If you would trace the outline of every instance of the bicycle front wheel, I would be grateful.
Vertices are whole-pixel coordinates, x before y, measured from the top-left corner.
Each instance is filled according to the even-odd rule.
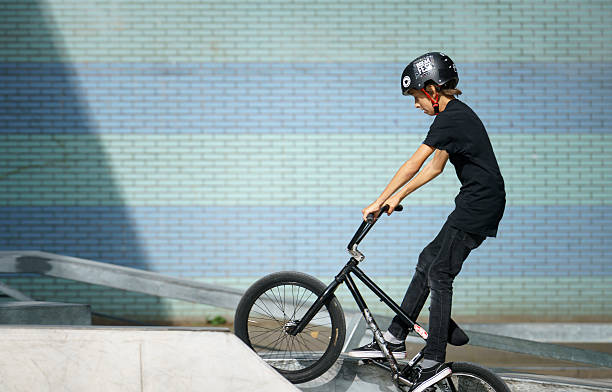
[[[463,392],[510,392],[510,390],[501,378],[489,370],[474,364],[461,362],[455,362],[450,365],[452,372],[451,376],[439,382],[436,386],[436,391]]]
[[[234,323],[235,334],[254,350],[258,355],[293,383],[302,383],[315,379],[327,371],[337,359],[343,346],[345,335],[345,324],[344,315],[339,302],[335,296],[330,299],[313,318],[300,334],[293,336],[286,332],[287,328],[297,324],[317,298],[323,293],[326,287],[322,282],[306,274],[295,272],[279,272],[265,277],[256,282],[246,291],[237,308]]]

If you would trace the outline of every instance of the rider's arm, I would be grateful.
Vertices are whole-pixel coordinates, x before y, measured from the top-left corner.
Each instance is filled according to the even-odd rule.
[[[420,169],[426,159],[433,153],[434,149],[428,145],[422,144],[412,156],[409,160],[404,163],[398,170],[385,189],[379,197],[376,202],[381,205],[400,188],[413,178]]]
[[[399,191],[397,196],[402,199],[410,194],[439,175],[443,171],[449,156],[445,150],[436,150],[433,158],[405,187]]]

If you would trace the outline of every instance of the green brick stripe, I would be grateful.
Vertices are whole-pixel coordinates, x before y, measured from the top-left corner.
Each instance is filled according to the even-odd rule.
[[[370,134],[276,134],[112,134],[90,135],[0,134],[0,167],[0,205],[133,205],[137,206],[244,205],[314,206],[319,205],[360,205],[378,195],[399,167],[419,147],[422,137],[412,134],[387,134],[384,143],[374,142],[380,135]],[[495,133],[491,137],[507,187],[508,205],[522,206],[545,205],[611,205],[612,167],[607,153],[612,147],[612,134],[532,134],[524,135]],[[434,181],[409,197],[412,203],[418,205],[451,205],[459,186],[452,164],[448,163],[445,172]]]
[[[307,1],[288,2],[283,0],[246,2],[237,0],[217,1],[190,0],[175,2],[156,0],[146,1],[136,0],[100,2],[70,0],[43,2],[36,0],[3,1],[0,8],[0,61],[191,62],[402,62],[435,48],[452,53],[456,61],[545,62],[612,62],[612,30],[608,27],[612,18],[612,3],[608,1],[547,1],[525,0],[490,2],[471,1],[461,2],[434,0],[425,3],[415,0],[313,2]],[[432,33],[429,24],[433,20],[446,20],[438,33]]]

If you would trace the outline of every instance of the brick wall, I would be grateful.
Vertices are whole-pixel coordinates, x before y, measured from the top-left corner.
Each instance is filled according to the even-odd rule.
[[[244,288],[267,272],[295,268],[329,281],[347,258],[344,249],[360,222],[360,210],[376,198],[397,169],[421,143],[432,119],[414,110],[411,98],[400,95],[399,80],[404,66],[417,55],[441,49],[457,62],[463,99],[477,112],[486,125],[506,183],[508,205],[497,238],[490,238],[470,256],[455,284],[454,316],[463,319],[612,320],[612,222],[610,149],[612,66],[612,3],[605,1],[405,1],[260,1],[114,1],[100,2],[9,0],[0,3],[0,219],[0,250],[35,249],[146,269],[165,274]],[[443,175],[403,201],[407,210],[381,222],[361,245],[368,258],[362,268],[400,301],[421,249],[433,238],[450,212],[459,184],[450,163]],[[53,279],[2,276],[1,280],[39,299],[88,302],[101,312],[150,320],[185,320],[212,309]],[[352,307],[345,291],[341,291],[345,307]],[[441,28],[428,24],[437,19],[444,21]]]

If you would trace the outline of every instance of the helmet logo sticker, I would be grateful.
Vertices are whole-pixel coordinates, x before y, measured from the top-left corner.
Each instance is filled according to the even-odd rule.
[[[427,73],[431,72],[434,68],[434,65],[431,57],[429,56],[422,59],[415,63],[416,74],[417,72],[418,76],[420,76]]]
[[[403,87],[406,88],[409,86],[410,86],[411,80],[409,76],[405,76],[402,81]]]

